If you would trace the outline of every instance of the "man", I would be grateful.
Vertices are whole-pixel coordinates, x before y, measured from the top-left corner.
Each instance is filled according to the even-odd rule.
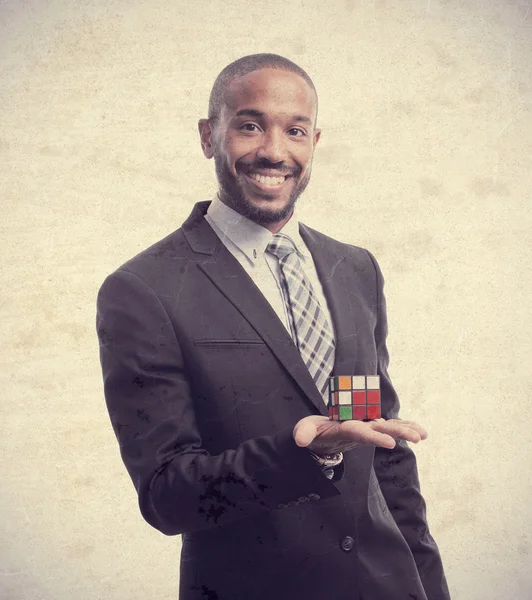
[[[387,326],[382,274],[373,256],[366,250],[338,242],[295,221],[294,204],[309,182],[314,149],[319,139],[316,90],[307,74],[294,63],[274,54],[246,56],[225,68],[216,80],[210,98],[209,117],[198,122],[204,156],[214,159],[220,191],[212,203],[199,202],[181,228],[123,265],[105,281],[99,293],[97,323],[107,404],[123,459],[138,492],[140,509],[147,522],[167,535],[183,534],[179,598],[183,600],[285,600],[447,600],[449,595],[438,550],[428,530],[414,456],[407,444],[427,438],[424,429],[413,422],[397,420],[399,404],[388,375]],[[326,417],[327,380],[330,375],[380,375],[384,420],[333,422]]]

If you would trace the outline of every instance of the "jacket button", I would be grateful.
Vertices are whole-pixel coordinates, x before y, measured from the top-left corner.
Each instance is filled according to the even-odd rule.
[[[350,552],[353,548],[354,544],[354,540],[351,536],[347,536],[341,539],[341,548],[346,552]]]

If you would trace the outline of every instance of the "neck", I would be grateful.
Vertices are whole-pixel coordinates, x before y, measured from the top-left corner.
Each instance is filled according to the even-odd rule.
[[[268,229],[268,230],[274,234],[278,233],[290,219],[292,217],[293,213],[293,211],[289,216],[280,221],[274,223],[264,224],[263,226]]]
[[[261,215],[259,211],[248,210],[231,201],[222,191],[218,191],[218,196],[221,202],[244,217],[268,230],[273,234],[278,233],[291,218],[293,214],[293,207],[288,215],[280,214],[278,220],[272,220],[268,217],[272,216],[266,213]]]

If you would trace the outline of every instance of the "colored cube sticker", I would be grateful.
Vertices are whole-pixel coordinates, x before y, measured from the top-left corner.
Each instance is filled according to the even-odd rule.
[[[328,405],[329,419],[338,421],[351,420],[371,420],[381,418],[380,376],[356,376],[338,376],[329,378],[329,401]]]

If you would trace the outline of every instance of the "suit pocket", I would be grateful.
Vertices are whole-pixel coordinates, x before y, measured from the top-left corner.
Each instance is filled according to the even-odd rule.
[[[193,340],[193,346],[201,348],[226,349],[232,349],[236,348],[240,349],[248,347],[250,348],[264,345],[263,341],[259,339],[241,340],[229,340],[219,339],[217,340]]]

